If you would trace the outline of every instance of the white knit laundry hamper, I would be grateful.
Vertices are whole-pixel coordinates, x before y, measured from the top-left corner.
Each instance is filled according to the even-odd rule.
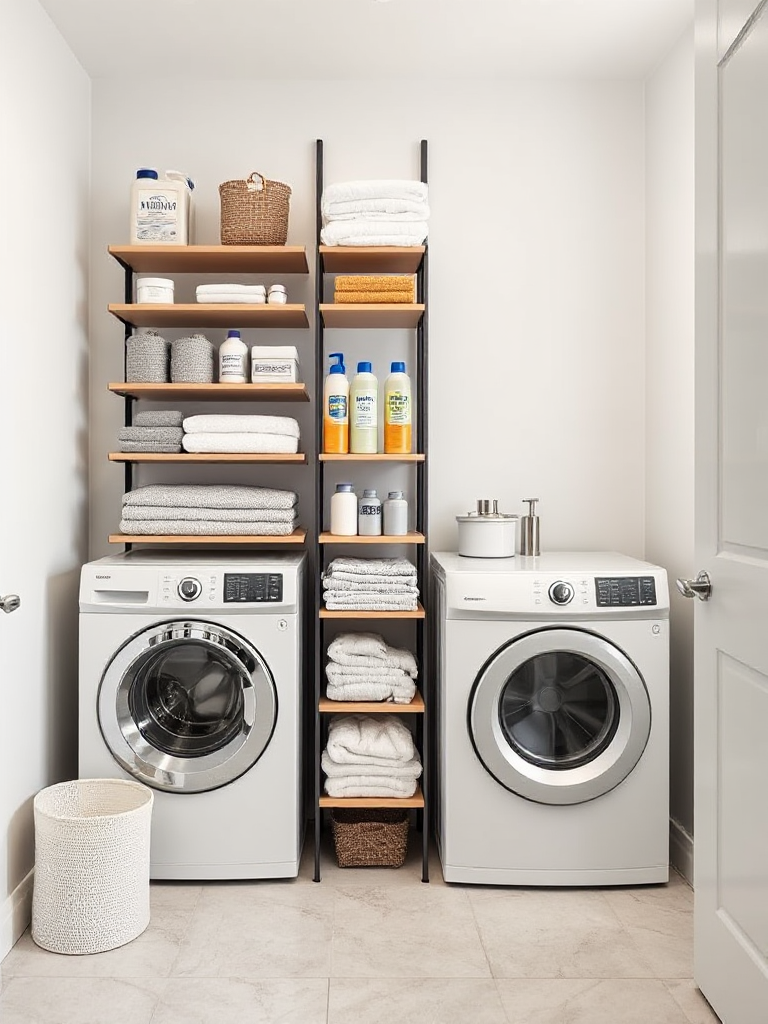
[[[154,795],[151,789],[137,782],[106,779],[81,779],[57,784],[40,791],[34,799],[35,861],[31,935],[37,945],[47,950],[67,954],[90,954],[120,947],[140,935],[149,923],[150,826]]]

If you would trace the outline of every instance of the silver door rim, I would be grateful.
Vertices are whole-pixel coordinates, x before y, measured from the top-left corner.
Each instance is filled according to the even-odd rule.
[[[535,631],[518,638],[498,651],[481,671],[472,688],[469,703],[469,721],[470,735],[477,754],[488,772],[504,787],[525,798],[540,803],[565,805],[589,801],[612,790],[628,776],[640,759],[650,736],[651,708],[646,687],[637,669],[622,651],[603,637],[586,631],[570,628],[554,628]],[[578,654],[593,662],[604,671],[614,686],[619,706],[619,721],[611,742],[589,763],[572,768],[552,769],[534,765],[515,752],[502,732],[499,713],[500,697],[511,672],[533,657],[557,651]]]
[[[277,699],[273,677],[264,660],[254,646],[238,634],[222,626],[199,620],[184,619],[168,621],[151,626],[134,635],[116,652],[104,671],[98,691],[97,708],[99,725],[105,742],[118,763],[134,777],[153,788],[180,793],[204,792],[224,786],[238,778],[253,766],[269,744],[276,723]],[[159,750],[146,740],[137,727],[129,707],[126,675],[138,658],[155,646],[184,639],[196,640],[224,650],[232,661],[239,665],[243,686],[243,712],[241,729],[229,742],[214,752],[192,758],[177,757]],[[243,648],[252,660],[255,668],[250,669],[236,653]]]

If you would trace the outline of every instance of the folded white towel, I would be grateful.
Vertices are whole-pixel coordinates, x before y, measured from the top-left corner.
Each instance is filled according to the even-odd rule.
[[[411,732],[398,715],[383,716],[354,713],[334,716],[329,723],[326,751],[329,757],[338,764],[374,764],[386,766],[411,761],[416,752]]]
[[[240,522],[209,520],[135,520],[120,519],[120,533],[142,535],[176,535],[205,536],[209,535],[246,536],[288,536],[295,530],[295,523],[281,523],[254,521]]]
[[[409,560],[402,558],[360,558],[340,556],[332,560],[328,568],[330,573],[340,572],[354,574],[368,578],[374,576],[394,577],[415,576],[417,572],[416,568]]]
[[[362,218],[375,220],[428,221],[430,213],[427,203],[404,199],[386,198],[377,199],[362,199],[329,203],[322,210],[323,225],[333,221],[353,220]]]
[[[262,293],[248,294],[227,292],[205,293],[197,292],[196,299],[197,303],[216,304],[245,304],[260,305],[266,303],[266,295]]]
[[[428,184],[414,179],[358,179],[354,180],[334,183],[325,186],[321,199],[321,209],[325,209],[339,202],[352,202],[360,200],[390,198],[426,203],[428,199]]]
[[[410,651],[389,646],[381,635],[362,632],[360,633],[345,633],[337,635],[329,645],[327,651],[328,657],[338,665],[355,669],[366,668],[399,668],[414,678],[418,675],[417,661]]]
[[[333,798],[358,797],[374,797],[409,798],[415,794],[417,787],[417,780],[409,778],[393,778],[386,776],[373,776],[359,775],[342,778],[326,778],[325,785],[325,793]]]
[[[156,484],[139,487],[123,494],[123,505],[140,506],[183,507],[245,509],[291,509],[296,505],[298,498],[296,492],[263,487],[230,485],[166,485]]]
[[[286,435],[249,432],[233,433],[217,432],[185,433],[182,443],[184,450],[190,453],[296,453],[298,449],[298,438]]]
[[[326,675],[328,679],[338,685],[344,682],[370,678],[376,681],[383,681],[403,682],[412,680],[411,675],[400,668],[396,668],[383,663],[373,666],[363,666],[341,665],[329,660],[326,665]]]
[[[391,764],[386,766],[368,763],[364,765],[358,764],[339,764],[331,759],[326,749],[321,754],[321,766],[326,775],[333,778],[348,778],[363,774],[370,777],[407,778],[417,779],[422,775],[422,766],[418,754],[408,761],[396,764]]]
[[[371,588],[375,588],[380,585],[394,582],[401,583],[409,587],[417,587],[418,578],[416,574],[395,576],[372,573],[364,575],[356,572],[347,572],[342,569],[324,573],[324,578],[341,582],[363,582]]]
[[[424,221],[372,220],[329,221],[321,230],[321,243],[330,246],[400,246],[405,247],[422,245],[428,237],[428,224]]]
[[[252,432],[263,434],[274,434],[285,435],[300,438],[299,424],[295,418],[282,416],[230,414],[201,414],[186,417],[182,423],[185,433],[200,433],[229,432],[233,433]]]
[[[197,293],[211,294],[222,293],[236,293],[246,295],[251,295],[266,294],[266,287],[261,284],[244,284],[224,282],[199,284],[196,289]]]
[[[284,523],[294,523],[296,518],[296,509],[252,509],[202,508],[190,506],[184,507],[137,506],[124,505],[122,511],[122,518],[127,521],[159,520],[175,520],[226,521],[236,523],[263,522]]]
[[[368,592],[373,591],[384,594],[396,593],[411,594],[418,597],[419,591],[417,587],[391,578],[385,582],[372,583],[365,577],[359,577],[355,581],[339,580],[336,574],[323,577],[323,588],[327,590],[344,591],[352,593],[361,591]]]
[[[405,683],[399,684],[370,679],[358,682],[346,681],[342,684],[337,685],[329,681],[326,690],[326,695],[329,700],[349,702],[362,701],[390,702],[407,705],[411,703],[416,691],[415,683],[408,676],[404,676]]]
[[[325,591],[325,607],[332,611],[352,610],[365,611],[416,611],[418,606],[417,598],[408,595],[383,595],[373,592],[369,594],[361,593],[350,594],[345,592]]]

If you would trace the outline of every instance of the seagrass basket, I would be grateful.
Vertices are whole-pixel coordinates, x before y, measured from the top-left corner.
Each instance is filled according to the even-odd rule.
[[[252,172],[247,179],[228,180],[219,185],[220,203],[220,239],[222,245],[285,245],[287,237],[291,188],[282,182],[268,179],[257,172]]]
[[[402,867],[406,858],[410,823],[407,809],[373,809],[335,808],[330,811],[336,857],[339,867],[379,866],[384,867]]]

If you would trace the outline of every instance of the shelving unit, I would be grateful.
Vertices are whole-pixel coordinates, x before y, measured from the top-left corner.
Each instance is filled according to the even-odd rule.
[[[108,304],[108,311],[125,325],[125,338],[129,338],[133,326],[200,329],[210,327],[305,328],[309,326],[305,305],[229,304],[180,303],[176,304],[137,304],[133,302],[134,273],[187,274],[266,274],[278,276],[310,273],[305,246],[245,246],[109,245],[108,252],[124,270],[124,302]],[[132,425],[134,403],[140,400],[178,402],[308,402],[310,397],[305,383],[251,384],[144,383],[122,381],[107,384],[108,391],[124,399],[124,425]],[[306,465],[307,454],[207,453],[135,453],[109,452],[109,461],[124,464],[124,491],[133,489],[133,467],[140,464],[183,464],[192,465],[275,464]],[[111,544],[124,544],[127,551],[134,545],[304,545],[308,531],[299,528],[287,536],[235,535],[143,535],[113,534],[108,537]]]
[[[317,515],[323,517],[326,463],[400,463],[413,466],[416,477],[416,529],[404,536],[342,537],[324,532],[319,522],[315,551],[315,727],[314,731],[315,831],[314,881],[320,882],[320,855],[324,808],[415,808],[422,837],[422,882],[428,882],[429,713],[426,626],[427,611],[421,602],[415,611],[331,611],[324,607],[321,576],[328,546],[351,547],[379,544],[412,546],[422,599],[426,596],[427,562],[426,528],[427,520],[427,447],[428,247],[331,247],[320,244],[321,220],[320,205],[323,189],[323,141],[316,141],[316,175],[317,231],[315,337],[317,396],[321,396],[325,372],[324,329],[408,329],[416,331],[416,372],[415,379],[416,417],[413,434],[418,451],[405,455],[335,455],[322,452],[322,400],[316,402],[317,465],[315,478]],[[327,716],[340,713],[405,714],[416,715],[416,741],[422,760],[421,784],[411,798],[332,798],[324,794],[320,763]],[[416,651],[421,689],[409,705],[371,702],[339,702],[326,699],[324,691],[326,647],[324,625],[329,620],[364,621],[370,629],[374,621],[413,620],[416,636]],[[391,273],[417,275],[417,302],[409,304],[333,304],[323,302],[325,275],[341,273],[362,274]],[[427,183],[428,145],[423,139],[420,145],[420,177]]]

